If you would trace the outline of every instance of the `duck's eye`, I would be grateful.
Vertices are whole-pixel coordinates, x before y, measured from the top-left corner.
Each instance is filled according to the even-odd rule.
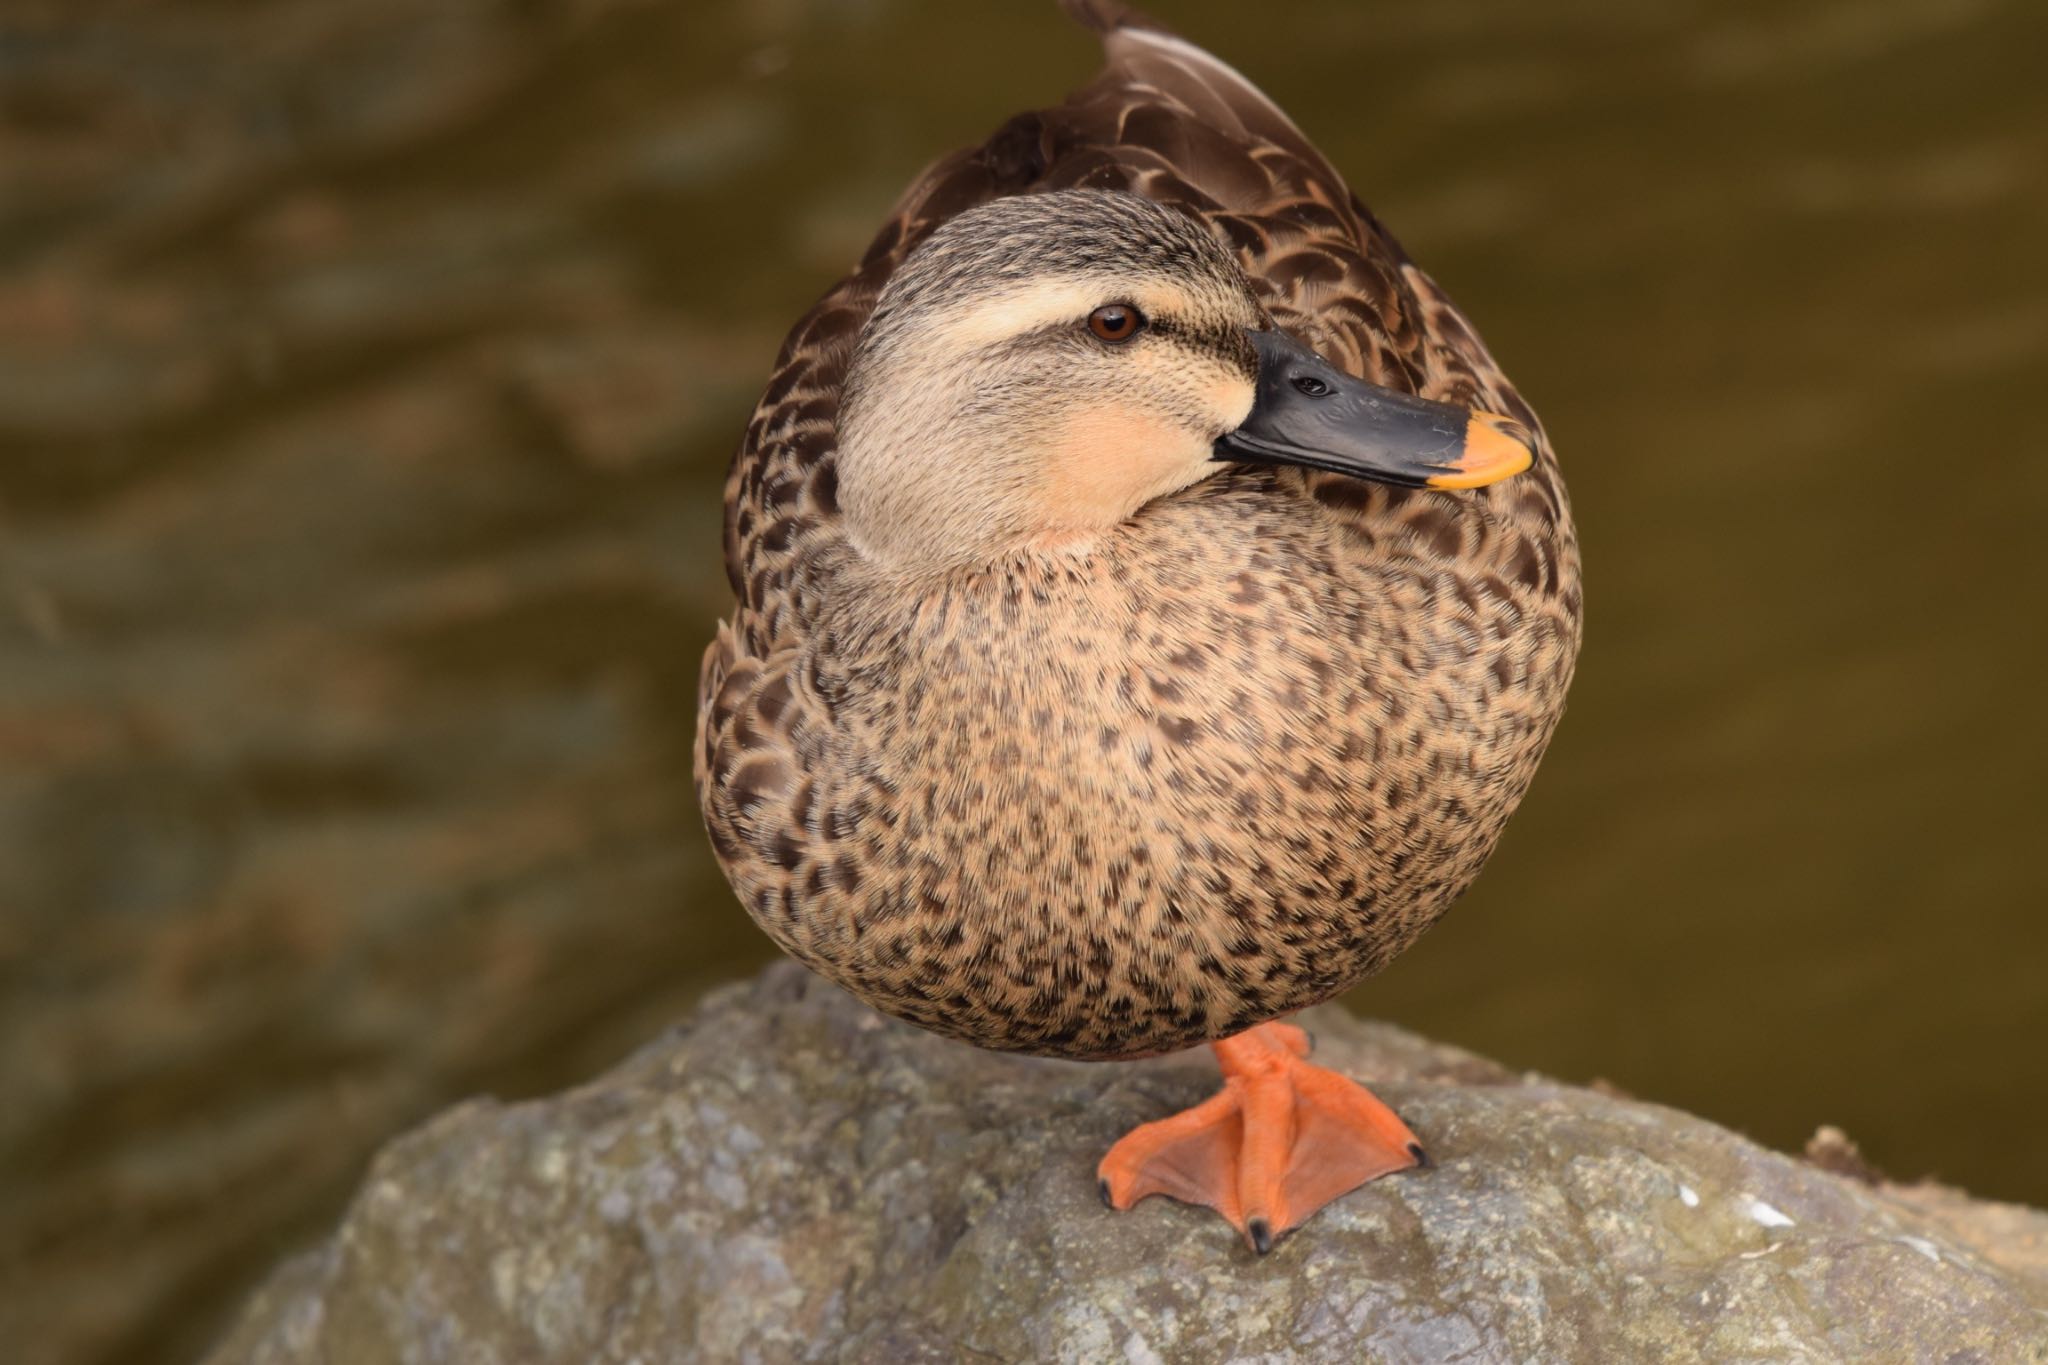
[[[1088,317],[1089,330],[1098,338],[1109,343],[1121,343],[1129,340],[1142,330],[1146,320],[1136,308],[1121,304],[1110,304],[1095,309]]]

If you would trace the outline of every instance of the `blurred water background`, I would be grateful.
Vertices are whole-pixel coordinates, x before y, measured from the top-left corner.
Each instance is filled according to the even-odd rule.
[[[1095,51],[1046,4],[879,0],[195,0],[159,5],[9,0],[0,15],[0,1338],[18,1363],[189,1359],[265,1267],[328,1222],[378,1142],[464,1095],[540,1093],[589,1075],[769,953],[718,877],[693,810],[689,758],[698,654],[726,600],[717,538],[722,470],[784,328],[847,266],[920,164],[1086,79]],[[2023,0],[1293,2],[1158,0],[1153,8],[1271,90],[1465,308],[1553,430],[1584,531],[1590,626],[1572,708],[1541,778],[1480,887],[1415,951],[1353,997],[1355,1007],[1521,1065],[1621,1085],[1795,1149],[1819,1122],[1840,1123],[1887,1170],[2048,1204],[2048,863],[2044,863],[2048,310],[2048,8]]]

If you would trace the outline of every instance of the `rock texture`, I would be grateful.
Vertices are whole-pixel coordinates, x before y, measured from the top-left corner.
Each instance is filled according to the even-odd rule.
[[[277,1271],[212,1358],[215,1365],[303,1362],[1066,1361],[2048,1361],[2048,1215],[1876,1183],[1765,1150],[1715,1125],[1657,1106],[1528,1076],[1327,1007],[1306,1016],[1324,1061],[1373,1079],[1431,1145],[1435,1168],[1389,1178],[1343,1199],[1260,1260],[1212,1215],[1156,1200],[1117,1216],[1095,1201],[1091,1163],[1119,1130],[1205,1094],[1214,1072],[1200,1053],[1113,1067],[989,1055],[890,1023],[793,966],[714,996],[693,1019],[593,1084],[542,1102],[464,1104],[384,1151],[333,1238]]]

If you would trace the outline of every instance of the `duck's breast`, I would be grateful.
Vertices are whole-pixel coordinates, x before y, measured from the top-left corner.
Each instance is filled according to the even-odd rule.
[[[831,711],[807,730],[800,827],[775,878],[798,892],[762,923],[791,951],[885,1010],[984,1046],[1092,1057],[1156,1052],[1225,1034],[1338,993],[1405,947],[1475,875],[1532,773],[1552,719],[1502,701],[1542,652],[1519,626],[1537,618],[1410,548],[1380,551],[1319,510],[1288,474],[1239,471],[1152,507],[1096,553],[978,575],[888,612],[869,594],[846,594],[863,609],[823,630],[802,677]]]

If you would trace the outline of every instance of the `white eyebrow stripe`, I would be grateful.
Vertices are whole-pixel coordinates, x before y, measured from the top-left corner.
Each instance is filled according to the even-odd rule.
[[[1185,298],[1160,289],[1157,285],[1121,290],[1109,281],[1058,278],[1030,283],[967,308],[938,322],[934,330],[940,341],[962,349],[976,349],[1051,326],[1078,322],[1095,308],[1111,302],[1129,302],[1145,313],[1159,313],[1177,303],[1185,306]]]

